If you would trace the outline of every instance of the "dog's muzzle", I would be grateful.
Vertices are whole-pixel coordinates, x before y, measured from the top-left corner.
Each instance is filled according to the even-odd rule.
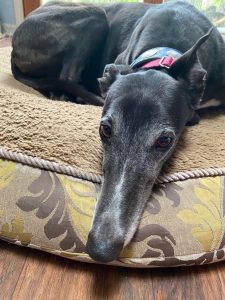
[[[118,258],[119,255],[122,250],[124,245],[124,241],[122,237],[118,236],[114,238],[108,238],[100,239],[100,236],[91,231],[89,234],[88,239],[86,246],[86,249],[91,258],[98,262],[107,263],[112,261]]]

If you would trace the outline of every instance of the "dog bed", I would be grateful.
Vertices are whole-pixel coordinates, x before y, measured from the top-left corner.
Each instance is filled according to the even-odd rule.
[[[48,100],[32,89],[21,84],[13,79],[10,68],[10,56],[11,48],[1,48],[0,53],[0,175],[0,239],[19,245],[30,247],[80,261],[93,262],[85,252],[85,245],[91,225],[95,202],[100,190],[102,150],[97,131],[102,108]],[[217,110],[203,116],[200,124],[186,129],[173,156],[162,171],[141,220],[140,225],[130,245],[124,249],[119,258],[110,264],[133,267],[156,267],[192,265],[216,262],[225,259],[225,129],[225,110]]]

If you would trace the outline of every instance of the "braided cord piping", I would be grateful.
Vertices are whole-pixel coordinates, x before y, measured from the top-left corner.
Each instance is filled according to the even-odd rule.
[[[87,172],[82,171],[74,167],[65,165],[47,160],[31,156],[14,151],[10,150],[0,147],[0,156],[1,158],[17,162],[26,165],[58,173],[75,177],[81,179],[90,181],[94,183],[102,184],[102,176]],[[223,168],[217,168],[197,169],[189,171],[178,172],[169,174],[164,174],[160,175],[156,181],[157,184],[163,184],[172,182],[183,181],[189,179],[194,179],[204,177],[225,176],[225,167]]]
[[[102,179],[100,175],[98,175],[91,173],[85,172],[78,169],[70,166],[64,165],[43,159],[31,156],[13,151],[4,149],[5,148],[0,147],[0,157],[5,159],[10,160],[34,167],[63,174],[72,176],[81,179],[87,180],[96,183],[101,183]]]
[[[225,167],[223,168],[215,168],[197,169],[189,171],[178,172],[170,174],[160,175],[156,182],[160,184],[173,182],[182,181],[189,179],[193,179],[205,177],[225,176]]]

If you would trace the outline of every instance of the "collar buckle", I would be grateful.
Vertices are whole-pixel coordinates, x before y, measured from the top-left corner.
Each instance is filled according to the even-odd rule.
[[[159,66],[163,68],[170,69],[170,68],[174,62],[176,60],[172,57],[164,56],[160,59],[159,64]]]

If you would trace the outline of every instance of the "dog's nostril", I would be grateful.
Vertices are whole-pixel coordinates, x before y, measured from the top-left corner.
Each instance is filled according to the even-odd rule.
[[[97,238],[91,233],[90,232],[86,246],[87,253],[89,254],[91,258],[98,262],[107,263],[112,261],[118,258],[119,255],[123,248],[124,242],[124,240],[120,237],[118,237],[114,239],[105,240],[101,240],[101,237]]]

